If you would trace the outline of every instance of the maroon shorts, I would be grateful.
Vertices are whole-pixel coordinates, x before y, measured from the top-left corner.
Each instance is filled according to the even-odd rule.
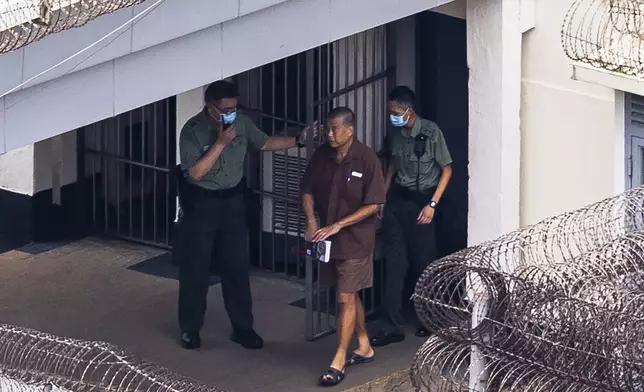
[[[372,287],[373,283],[373,255],[368,256],[370,257],[358,259],[346,259],[344,260],[334,259],[327,263],[320,263],[320,283],[325,286],[336,287],[339,293],[354,293],[366,288]]]

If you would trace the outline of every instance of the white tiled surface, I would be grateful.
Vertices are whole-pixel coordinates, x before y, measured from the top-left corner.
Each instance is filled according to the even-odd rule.
[[[23,82],[94,43],[131,19],[133,10],[129,8],[114,13],[102,16],[91,22],[84,28],[77,28],[50,35],[40,41],[25,47],[25,56],[23,74]],[[131,29],[125,28],[110,36],[92,48],[30,83],[25,88],[45,81],[52,80],[66,74],[93,66],[130,53],[131,37]]]
[[[93,122],[99,119],[111,116],[114,97],[112,85],[113,77],[113,62],[109,62],[77,72],[57,80],[14,93],[6,97],[5,120],[5,135],[7,150],[33,143]]]
[[[266,8],[267,8],[284,2],[288,0],[239,0],[239,16],[243,16],[260,10]]]
[[[237,17],[239,12],[239,0],[190,0],[189,7],[186,0],[167,0],[153,10],[135,25],[132,32],[132,51],[135,52],[212,26]],[[148,8],[155,1],[149,0],[133,8],[136,15]]]
[[[317,0],[292,0],[278,5],[223,24],[223,45],[222,56],[225,60],[223,64],[223,76],[227,77],[238,73],[317,46],[329,41],[328,8],[328,2]]]
[[[7,150],[23,146],[155,101],[196,88],[214,81],[403,17],[445,3],[444,0],[190,0],[190,8],[181,0],[166,1],[113,43],[87,60],[73,72],[50,82],[27,88],[8,96],[4,128]],[[143,6],[127,9],[100,18],[83,27],[56,34],[26,48],[24,68],[19,53],[0,55],[1,85],[11,85],[45,69],[123,23],[135,12],[140,12],[155,1],[149,0]],[[49,78],[69,71],[77,62],[73,62],[48,74]],[[128,54],[132,45],[141,50]],[[257,10],[241,18],[235,15]]]
[[[329,12],[327,18],[332,41],[349,36],[376,26],[384,24],[449,2],[451,0],[391,0],[385,1],[363,0],[328,0]]]
[[[20,84],[22,80],[22,71],[23,53],[24,49],[20,49],[0,56],[0,95]]]
[[[179,40],[174,40],[122,58],[115,60],[114,85],[115,100],[114,109],[117,114],[188,90],[221,79],[222,75],[221,24],[213,27],[194,33]]]

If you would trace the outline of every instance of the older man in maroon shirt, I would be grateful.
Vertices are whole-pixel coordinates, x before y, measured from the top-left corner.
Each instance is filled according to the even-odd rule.
[[[316,149],[305,172],[302,184],[302,201],[307,220],[307,239],[314,242],[331,240],[331,261],[320,265],[321,284],[336,286],[340,305],[338,325],[338,348],[330,367],[320,378],[320,384],[327,386],[336,385],[343,380],[346,366],[359,363],[370,362],[374,359],[374,352],[370,344],[365,325],[365,312],[357,292],[373,285],[372,259],[375,242],[376,212],[379,206],[385,203],[385,188],[382,167],[375,153],[355,138],[355,114],[347,107],[338,107],[330,112],[327,118],[328,144]],[[358,346],[351,356],[347,355],[350,342],[355,331],[358,338]],[[320,228],[314,214],[316,210],[324,227]]]

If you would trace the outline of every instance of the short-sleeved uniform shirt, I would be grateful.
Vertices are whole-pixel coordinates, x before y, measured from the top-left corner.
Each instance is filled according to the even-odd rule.
[[[225,147],[213,167],[202,179],[195,181],[188,176],[187,172],[208,150],[216,141],[219,133],[220,125],[211,120],[204,110],[187,121],[181,131],[179,143],[181,167],[189,183],[211,190],[220,190],[232,188],[239,184],[244,174],[244,163],[248,147],[258,150],[262,148],[270,137],[259,130],[248,116],[239,112],[235,121],[237,136],[229,145]]]
[[[316,210],[323,226],[333,224],[354,213],[363,205],[384,204],[386,199],[383,173],[381,164],[374,151],[356,140],[352,145],[347,155],[340,164],[336,162],[336,150],[327,145],[320,146],[315,151],[304,174],[301,186],[302,193],[311,194],[314,200]],[[342,230],[332,238],[331,255],[333,259],[343,260],[369,257],[373,252],[375,243],[376,217],[375,215]]]
[[[396,164],[397,170],[395,183],[407,189],[424,191],[437,186],[442,172],[442,168],[452,163],[452,159],[446,144],[443,134],[436,123],[431,121],[418,117],[410,133],[408,128],[392,128],[388,134],[388,148]],[[425,152],[419,159],[415,153],[415,139],[418,134],[423,134],[427,136]],[[421,188],[417,190],[417,178]]]

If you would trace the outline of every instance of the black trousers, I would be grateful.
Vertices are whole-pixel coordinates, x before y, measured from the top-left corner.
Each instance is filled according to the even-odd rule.
[[[210,277],[210,269],[213,250],[219,269],[224,304],[233,328],[239,330],[249,330],[253,328],[252,299],[249,277],[248,234],[246,225],[244,199],[241,190],[233,190],[227,194],[199,189],[192,189],[190,193],[190,207],[185,210],[185,214],[180,224],[180,238],[176,255],[180,257],[179,322],[181,330],[185,332],[197,332],[202,328],[206,311]]]
[[[389,194],[384,213],[383,222],[384,251],[386,260],[385,317],[383,328],[387,332],[404,334],[403,303],[403,296],[405,281],[408,274],[412,274],[413,281],[416,282],[424,270],[436,257],[436,245],[435,220],[427,225],[417,225],[417,218],[420,212],[428,203],[430,196],[393,186]]]

